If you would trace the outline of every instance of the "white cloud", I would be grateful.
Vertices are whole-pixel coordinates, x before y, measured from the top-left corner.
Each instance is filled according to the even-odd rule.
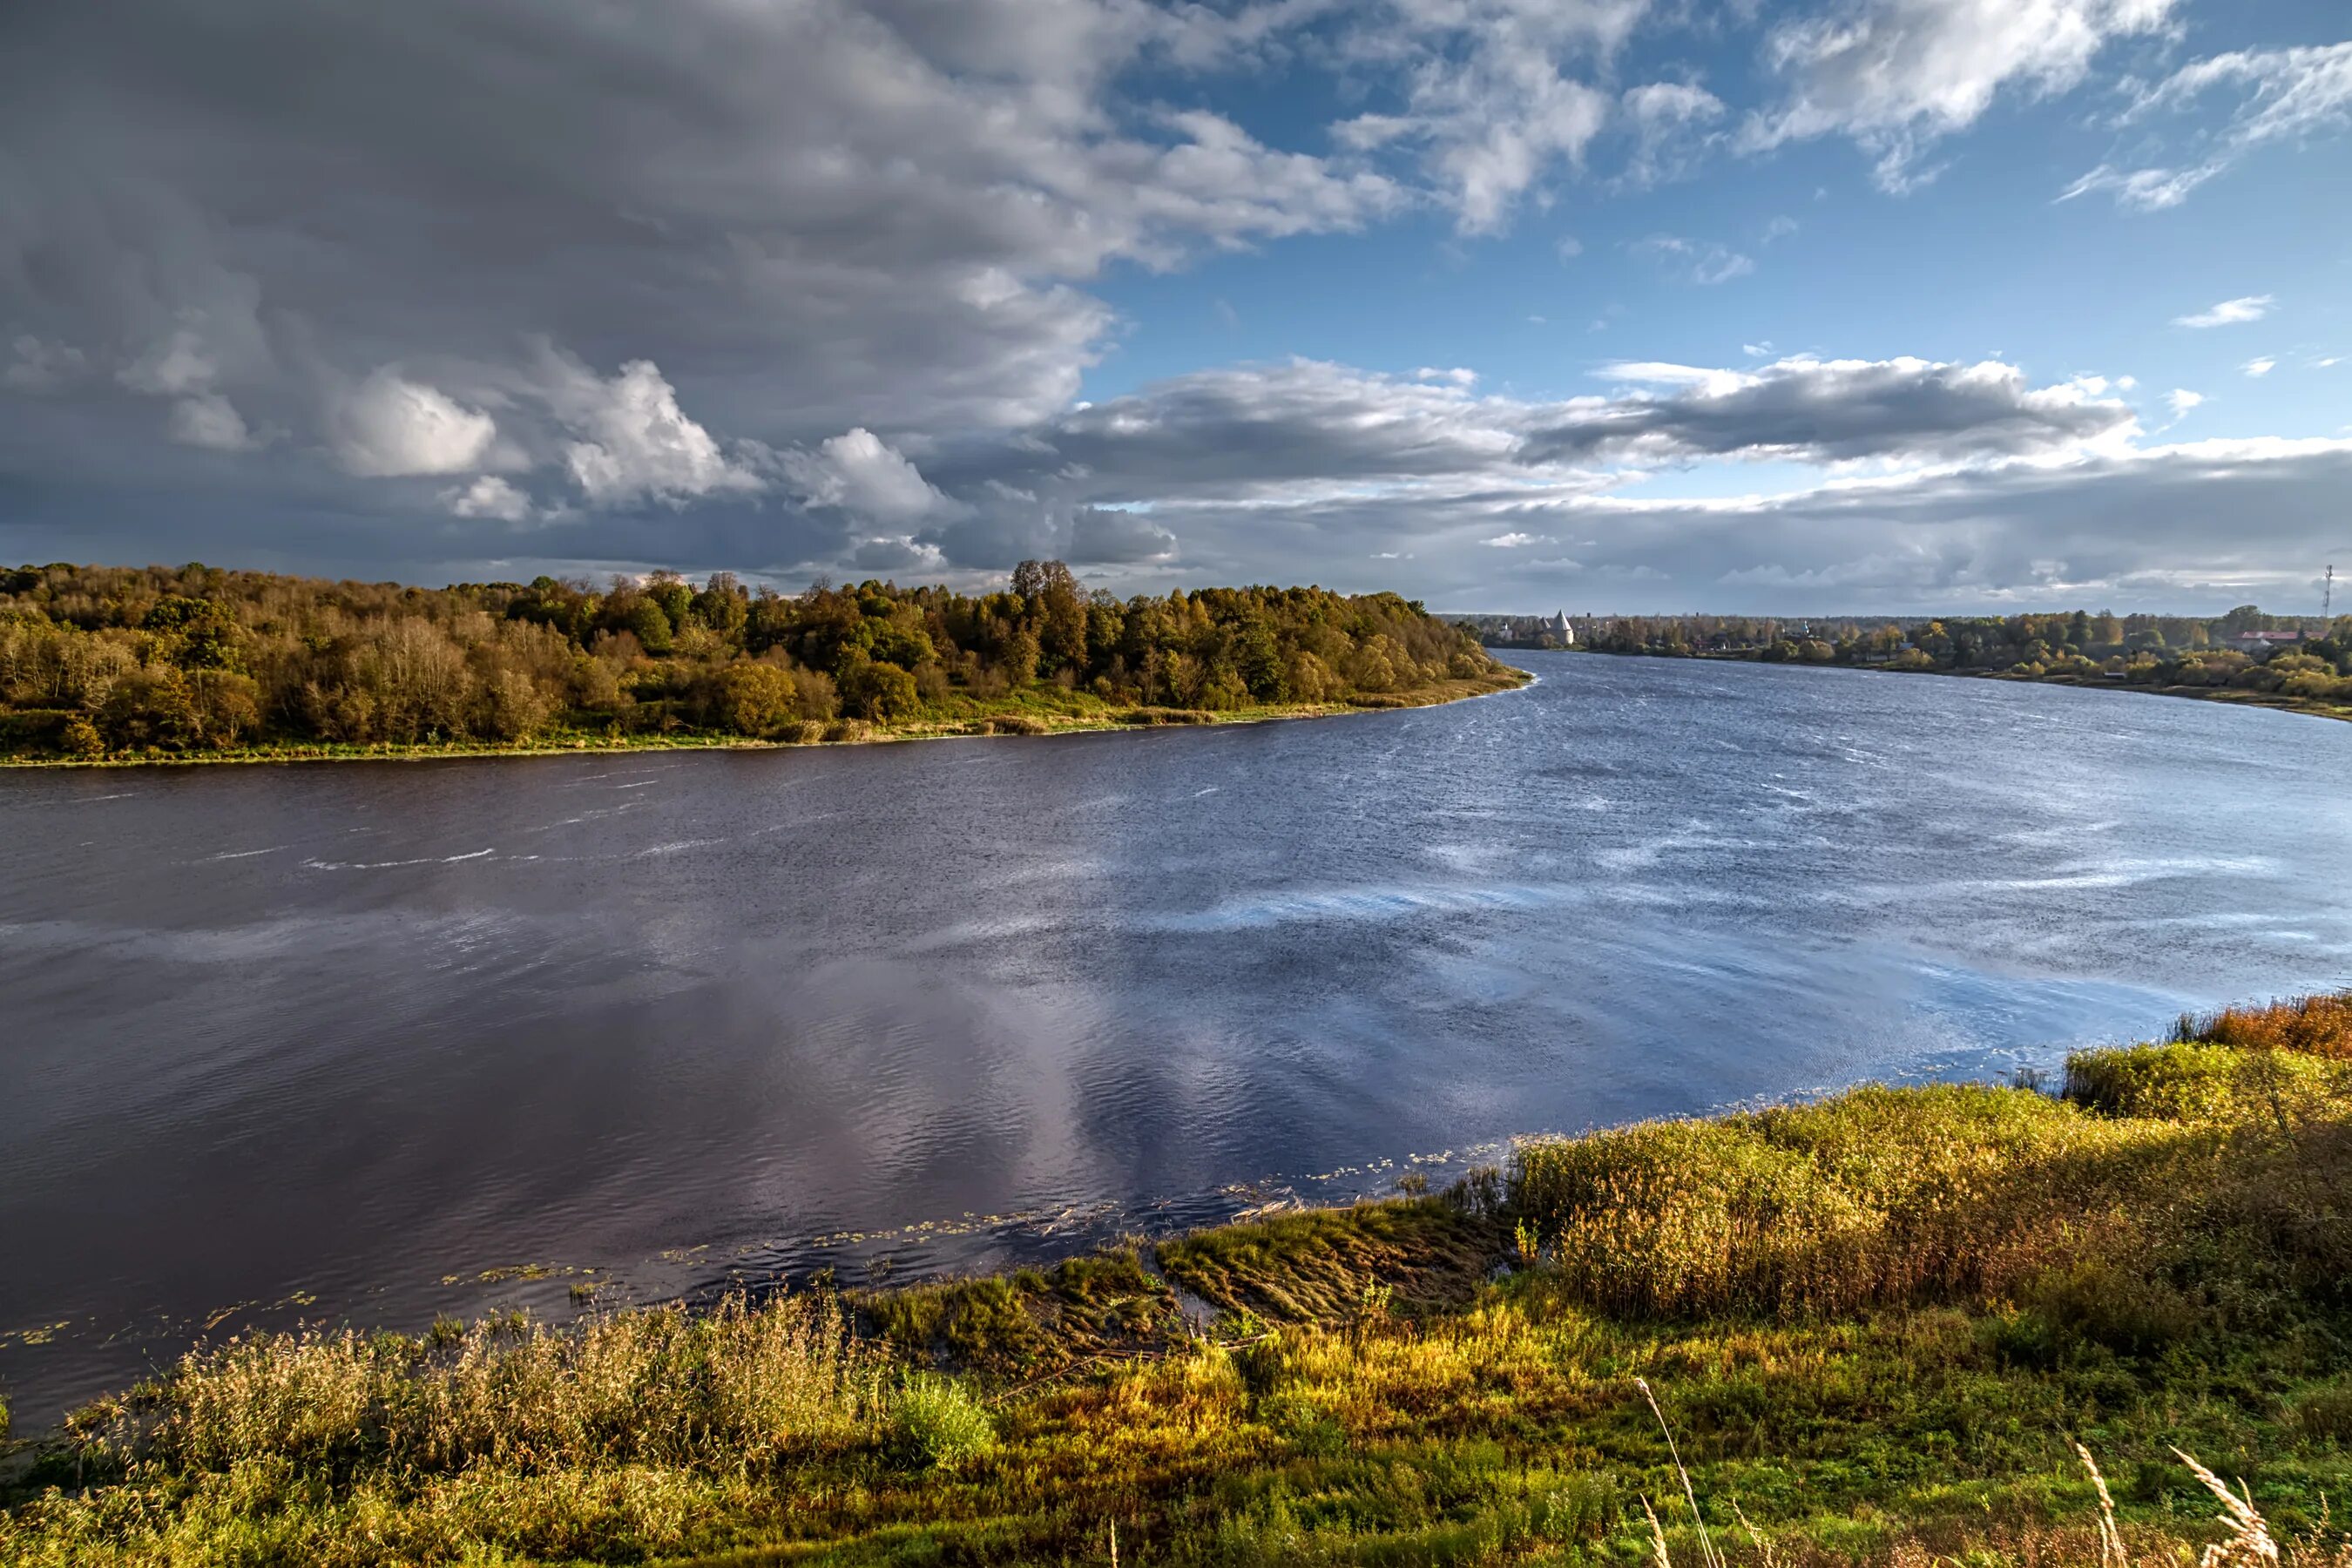
[[[749,467],[730,458],[708,430],[683,413],[674,389],[651,360],[630,361],[608,381],[578,362],[550,351],[541,357],[541,394],[555,416],[575,437],[562,444],[562,459],[589,500],[605,506],[648,500],[673,504],[717,495],[752,493],[764,488],[764,481]]]
[[[2193,128],[2187,140],[2201,153],[2196,162],[2183,168],[2151,167],[2122,172],[2104,163],[2074,183],[2061,199],[2096,190],[2112,190],[2120,205],[2147,211],[2178,205],[2196,188],[2226,171],[2253,149],[2278,143],[2300,143],[2352,127],[2352,40],[2326,46],[2230,52],[2191,63],[2152,85],[2141,85],[2119,122],[2142,126],[2166,113],[2193,113],[2215,93],[2235,94],[2236,101],[2219,132]]]
[[[2221,172],[2220,165],[2209,164],[2182,169],[2153,167],[2124,172],[2104,163],[2077,179],[2062,191],[2056,199],[2063,203],[2095,192],[2111,192],[2119,205],[2137,211],[2157,211],[2178,205],[2194,190]]]
[[[1557,542],[1551,536],[1537,535],[1520,531],[1512,531],[1484,539],[1481,542],[1489,547],[1510,549],[1521,548],[1533,545]]]
[[[1467,389],[1474,385],[1478,378],[1475,371],[1463,367],[1446,368],[1423,367],[1414,372],[1416,381],[1440,381],[1457,387]]]
[[[904,525],[956,510],[953,503],[929,483],[908,458],[866,429],[858,427],[822,442],[814,451],[785,453],[782,461],[810,505],[834,507],[880,525]]]
[[[1655,260],[1682,279],[1703,286],[1717,285],[1753,273],[1756,266],[1751,258],[1714,242],[1696,241],[1671,235],[1654,235],[1628,244],[1629,251]]]
[[[1585,248],[1581,241],[1573,236],[1562,236],[1554,244],[1555,254],[1561,262],[1565,263],[1581,255]]]
[[[1684,175],[1721,136],[1709,129],[1726,115],[1725,104],[1716,95],[1692,83],[1654,82],[1627,89],[1621,97],[1621,109],[1630,124],[1636,143],[1624,177],[1634,185],[1647,184]]]
[[[1404,112],[1361,114],[1331,128],[1341,146],[1361,153],[1412,147],[1437,200],[1452,210],[1462,235],[1493,234],[1507,228],[1525,199],[1544,196],[1543,184],[1557,169],[1581,167],[1587,150],[1612,116],[1616,98],[1564,69],[1578,58],[1610,55],[1646,9],[1645,0],[1395,0],[1386,11],[1373,14],[1347,47],[1360,55],[1404,62]]]
[[[947,565],[940,552],[936,546],[905,535],[866,538],[855,547],[849,558],[852,565],[863,571],[894,574],[938,573]]]
[[[348,472],[368,478],[453,474],[479,467],[498,437],[497,422],[488,414],[464,406],[436,388],[405,379],[394,367],[384,365],[341,398],[332,414],[336,455]]]
[[[2252,378],[2258,378],[2267,375],[2274,367],[2277,362],[2273,356],[2258,356],[2245,362],[2241,368],[2244,374]]]
[[[166,420],[166,435],[177,444],[210,450],[234,452],[252,450],[262,444],[227,397],[216,392],[206,391],[176,399]]]
[[[2095,57],[2111,38],[2154,32],[2168,24],[2174,0],[1850,0],[1827,12],[1782,23],[1767,37],[1767,65],[1790,83],[1783,103],[1750,117],[1741,139],[1752,151],[1833,133],[1853,137],[1874,160],[1874,176],[1882,188],[1899,194],[1934,178],[1937,170],[1920,168],[1920,156],[1940,137],[1973,125],[2005,88],[2042,98],[2068,91],[2084,79]]]
[[[2193,329],[2208,329],[2224,325],[2245,323],[2262,320],[2274,302],[2274,296],[2264,295],[2241,297],[2221,301],[2205,310],[2176,317],[2172,324]]]
[[[440,499],[453,514],[462,518],[496,520],[511,523],[524,521],[534,514],[530,497],[500,476],[481,475],[467,487],[455,487],[440,491]]]
[[[2177,388],[2167,394],[2167,402],[2177,421],[2207,401],[2203,395],[2188,389]]]

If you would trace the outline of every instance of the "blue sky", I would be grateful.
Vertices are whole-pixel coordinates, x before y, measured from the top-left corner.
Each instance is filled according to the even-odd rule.
[[[983,583],[1025,555],[1059,555],[1120,592],[1240,579],[1398,588],[1446,608],[1776,611],[2301,605],[2324,563],[2352,552],[2352,20],[2341,5],[2169,0],[1380,0],[1152,5],[1141,0],[700,0],[593,11],[541,0],[422,0],[393,16],[278,1],[137,0],[133,26],[60,6],[0,26],[0,558],[190,560],[425,582],[681,567],[797,584],[819,574]]]

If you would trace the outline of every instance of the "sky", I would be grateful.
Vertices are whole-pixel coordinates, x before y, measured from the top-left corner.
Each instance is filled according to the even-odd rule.
[[[2323,567],[2352,560],[2352,20],[2341,0],[125,0],[9,9],[0,23],[0,560],[218,564],[420,584],[719,569],[790,589],[819,577],[988,584],[1023,558],[1056,556],[1118,593],[1259,581],[1402,592],[1443,611],[1992,612],[2045,606],[2316,612]]]

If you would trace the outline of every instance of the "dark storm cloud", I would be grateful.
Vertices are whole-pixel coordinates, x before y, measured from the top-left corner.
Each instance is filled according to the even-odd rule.
[[[1671,459],[1716,456],[1786,457],[1819,462],[2021,454],[2067,447],[2120,430],[2134,422],[2133,411],[2099,382],[2032,388],[2021,370],[2003,363],[1937,363],[1913,359],[1822,362],[1799,358],[1746,374],[1670,365],[1634,364],[1615,366],[1615,374],[1632,384],[1672,384],[1677,390],[1571,407],[1563,417],[1531,430],[1523,452],[1529,460],[1580,460],[1601,456],[1647,456]]]
[[[259,510],[340,473],[365,479],[497,473],[542,511],[569,503],[640,508],[761,491],[791,501],[774,451],[862,426],[901,432],[1022,425],[1066,405],[1111,319],[1079,286],[1114,259],[1171,263],[1191,249],[1351,226],[1395,206],[1400,193],[1380,174],[1266,149],[1214,114],[1115,110],[1111,79],[1149,60],[1215,52],[1215,21],[1109,0],[739,5],[707,0],[637,9],[533,0],[423,0],[395,8],[275,0],[142,0],[133,7],[29,6],[12,15],[0,60],[0,352],[11,401],[46,401],[41,422],[73,452],[101,453],[109,484],[177,481],[191,453],[244,453]],[[0,448],[7,472],[57,483],[76,474],[12,419]],[[351,508],[405,511],[415,488],[352,486]]]

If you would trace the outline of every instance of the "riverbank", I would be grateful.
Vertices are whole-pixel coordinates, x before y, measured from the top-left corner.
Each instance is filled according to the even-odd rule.
[[[2139,683],[2118,679],[2059,672],[2032,675],[2006,670],[1902,667],[1892,663],[1860,665],[1806,660],[1808,667],[1853,669],[1869,673],[1934,676],[2185,698],[2352,721],[2352,701],[2231,687]],[[1640,652],[1612,648],[1591,648],[1583,651],[1613,657],[1677,658],[1755,664],[1769,662],[1746,653],[1723,653],[1695,650],[1684,653]]]
[[[800,726],[789,738],[756,739],[730,733],[688,731],[645,734],[576,730],[520,742],[294,743],[182,752],[159,751],[90,758],[0,754],[0,768],[106,768],[504,757],[539,757],[598,753],[775,750],[806,746],[999,736],[1038,736],[1155,727],[1225,725],[1341,716],[1437,705],[1518,689],[1535,678],[1512,667],[1499,666],[1492,676],[1437,683],[1412,690],[1342,701],[1277,703],[1218,710],[1116,705],[1087,695],[1061,692],[995,703],[964,702],[952,713],[927,713],[892,721],[839,720]]]
[[[421,1340],[320,1332],[227,1344],[78,1415],[9,1497],[0,1561],[28,1563],[515,1561],[1108,1562],[1218,1563],[1733,1562],[1759,1563],[2181,1562],[2233,1530],[2181,1450],[2246,1489],[2233,1563],[2256,1562],[2254,1514],[2298,1563],[2347,1562],[2334,1520],[2352,1477],[2352,1000],[2208,1018],[2177,1042],[2077,1054],[2059,1094],[2019,1087],[1859,1089],[1814,1104],[1534,1142],[1448,1192],[1277,1216],[1008,1275],[843,1299],[816,1289],[705,1314],[627,1310],[561,1331],[508,1321],[438,1325]]]

